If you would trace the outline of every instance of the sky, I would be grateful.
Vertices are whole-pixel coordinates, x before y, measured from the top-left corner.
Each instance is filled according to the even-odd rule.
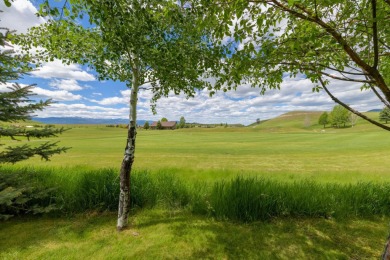
[[[240,123],[246,125],[253,123],[258,119],[262,120],[272,118],[291,111],[330,111],[335,104],[324,91],[317,93],[312,92],[313,84],[302,75],[295,78],[285,77],[280,90],[269,90],[264,95],[260,95],[260,89],[244,85],[239,86],[236,91],[225,92],[218,92],[211,98],[207,90],[202,90],[193,98],[187,99],[183,96],[171,95],[167,98],[160,99],[157,103],[157,114],[153,115],[150,105],[151,92],[147,90],[140,90],[137,110],[139,120],[157,120],[164,117],[172,121],[178,121],[183,115],[187,122],[210,123]],[[52,98],[56,103],[42,111],[35,113],[39,117],[77,117],[106,119],[119,118],[128,119],[129,110],[128,106],[130,91],[124,83],[109,81],[98,81],[96,72],[78,64],[64,65],[58,59],[44,64],[40,68],[19,80],[19,84],[37,84],[34,90],[38,98],[45,99]],[[42,18],[38,18],[35,14],[39,3],[37,1],[15,0],[9,8],[0,0],[0,21],[0,26],[15,30],[21,33],[26,33],[28,28],[45,22]],[[333,81],[329,87],[333,94],[345,103],[362,112],[383,107],[371,91],[360,91],[361,84],[337,81]],[[0,91],[4,91],[7,87],[0,84]]]

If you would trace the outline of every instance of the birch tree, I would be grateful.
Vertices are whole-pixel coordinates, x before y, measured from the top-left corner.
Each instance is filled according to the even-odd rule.
[[[129,99],[129,124],[125,150],[120,170],[120,193],[118,211],[117,229],[122,231],[128,224],[128,217],[130,206],[130,181],[131,171],[135,156],[136,138],[137,103],[139,90],[149,89],[153,92],[152,109],[155,110],[155,103],[160,97],[167,96],[171,93],[178,94],[183,93],[188,97],[193,97],[197,89],[210,88],[210,83],[202,80],[200,76],[207,77],[207,71],[218,69],[219,60],[217,48],[213,48],[206,29],[201,29],[195,25],[201,20],[192,9],[178,4],[174,1],[140,0],[119,0],[115,1],[95,0],[76,0],[63,2],[63,6],[59,8],[54,7],[46,0],[40,9],[40,15],[51,17],[47,23],[31,30],[29,34],[17,41],[28,49],[35,45],[45,48],[37,53],[39,60],[59,58],[63,61],[89,65],[99,73],[99,79],[107,79],[123,81],[131,91]],[[84,17],[89,18],[89,26],[84,27],[76,21]]]

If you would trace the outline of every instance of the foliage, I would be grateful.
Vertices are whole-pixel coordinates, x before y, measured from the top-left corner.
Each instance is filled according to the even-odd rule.
[[[17,173],[11,175],[1,172],[0,177],[0,219],[7,219],[15,215],[30,213],[46,213],[56,209],[51,200],[51,195],[54,188],[42,187],[36,180],[22,177]],[[34,85],[22,86],[15,82],[12,86],[8,87],[8,91],[0,92],[0,122],[5,123],[13,123],[30,119],[32,113],[42,110],[51,104],[51,100],[35,102],[32,98]],[[6,84],[10,81],[18,80],[24,74],[32,70],[29,66],[30,58],[28,55],[16,54],[8,42],[12,35],[6,28],[0,28],[0,84]],[[47,161],[52,155],[64,153],[68,148],[64,147],[58,147],[56,142],[44,142],[43,144],[35,145],[25,144],[17,146],[9,146],[0,150],[0,165],[6,163],[15,163],[36,156],[38,156]],[[64,128],[56,129],[48,126],[40,129],[28,129],[21,127],[17,127],[9,124],[0,127],[0,137],[9,137],[13,140],[18,140],[15,138],[38,138],[38,139],[56,136],[64,131]]]
[[[12,33],[8,29],[4,28],[0,28],[0,65],[1,63],[0,72],[0,83],[5,84],[9,81],[14,80],[18,80],[21,75],[28,73],[32,69],[29,65],[30,59],[28,55],[23,55],[15,53],[12,48],[12,45],[9,44],[9,38],[12,38]]]
[[[215,75],[217,79],[216,89],[228,90],[245,83],[259,88],[262,94],[268,89],[278,89],[286,76],[294,77],[304,74],[313,84],[313,91],[323,90],[337,103],[344,106],[349,110],[383,129],[390,130],[388,126],[382,124],[353,109],[334,96],[327,86],[335,80],[358,83],[362,89],[372,89],[377,96],[379,102],[390,103],[390,48],[389,44],[390,36],[387,15],[390,10],[390,1],[315,1],[305,0],[295,1],[273,0],[247,1],[235,0],[231,1],[202,1],[203,9],[207,13],[204,26],[216,26],[215,34],[216,44],[229,45],[231,50],[226,52],[225,62],[223,70]]]
[[[42,110],[51,104],[51,100],[35,102],[32,98],[33,94],[33,85],[23,86],[15,83],[6,91],[0,93],[0,122],[6,122],[11,123],[19,121],[24,121],[31,118],[30,117],[33,112]],[[7,29],[0,29],[0,62],[2,65],[0,69],[0,84],[5,84],[11,80],[16,80],[32,69],[28,65],[30,58],[26,55],[15,54],[7,40],[13,36]],[[26,145],[14,146],[8,146],[0,152],[0,163],[14,163],[31,158],[36,155],[40,156],[42,159],[47,160],[53,155],[65,152],[68,148],[62,147],[58,147],[56,142],[46,142],[37,146]],[[24,128],[16,127],[11,125],[0,127],[0,136],[10,137],[12,140],[16,140],[15,137],[25,137],[29,140],[32,138],[45,138],[55,136],[63,132],[64,128],[57,129],[49,127],[41,129],[36,129],[28,130]]]
[[[58,58],[67,63],[71,62],[87,64],[95,69],[99,74],[99,79],[106,79],[119,80],[126,83],[127,87],[138,90],[139,85],[152,84],[150,89],[154,95],[151,101],[155,101],[162,96],[167,96],[171,91],[176,94],[182,92],[187,96],[193,96],[196,89],[201,89],[211,84],[199,78],[203,73],[207,74],[208,69],[218,67],[220,62],[218,48],[210,48],[209,35],[209,29],[194,28],[194,24],[202,19],[188,9],[168,1],[147,0],[142,3],[134,0],[125,0],[110,2],[99,0],[90,1],[78,0],[71,3],[65,3],[63,12],[56,7],[50,6],[49,2],[45,1],[40,10],[41,15],[54,15],[58,19],[51,19],[46,23],[31,30],[29,34],[15,39],[20,44],[27,50],[34,46],[42,46],[48,51],[38,52],[38,57],[44,60]],[[87,15],[91,25],[83,28],[76,20]]]
[[[323,112],[320,117],[318,122],[321,126],[322,124],[325,129],[326,124],[328,124],[329,123],[328,118],[329,116],[327,112]]]
[[[168,122],[168,119],[164,117],[159,121],[164,122]]]
[[[156,129],[162,130],[161,129],[163,128],[160,120],[158,121],[157,122]]]
[[[1,173],[0,176],[0,220],[6,220],[16,215],[33,214],[38,214],[47,213],[58,210],[53,197],[56,191],[55,187],[48,187],[41,184],[40,179],[45,177],[41,176],[37,176],[34,172],[10,172],[4,171],[0,168]]]
[[[180,120],[178,126],[180,128],[184,128],[185,127],[186,121],[183,115],[182,117],[181,115]]]
[[[150,122],[146,121],[143,127],[144,129],[148,130],[150,127],[149,123]]]
[[[180,3],[169,1],[148,0],[144,1],[132,0],[109,1],[103,0],[75,0],[69,2],[69,7],[66,0],[60,12],[57,7],[52,8],[47,0],[41,6],[40,15],[49,16],[49,21],[41,26],[31,30],[29,35],[16,39],[27,50],[34,46],[43,47],[44,51],[38,53],[39,58],[45,60],[58,58],[67,63],[73,62],[89,65],[97,71],[100,79],[118,80],[125,83],[130,90],[130,102],[129,125],[125,151],[120,170],[120,196],[118,214],[118,230],[124,229],[128,222],[127,216],[129,212],[130,204],[129,188],[131,171],[135,156],[137,110],[138,94],[143,85],[147,84],[153,95],[151,99],[154,113],[155,102],[162,96],[167,96],[171,93],[178,94],[183,93],[187,98],[195,95],[197,89],[202,89],[212,84],[199,76],[206,76],[210,70],[218,69],[221,62],[220,55],[210,44],[210,34],[207,30],[194,26],[204,18]],[[84,16],[88,16],[90,26],[84,27],[77,21]]]
[[[384,107],[380,112],[379,116],[379,120],[381,121],[385,121],[386,125],[388,122],[389,120],[390,122],[390,108],[388,107]]]
[[[346,123],[349,122],[350,117],[349,116],[349,111],[342,106],[340,105],[335,105],[329,115],[329,122],[333,125],[339,128],[343,125],[345,128]]]

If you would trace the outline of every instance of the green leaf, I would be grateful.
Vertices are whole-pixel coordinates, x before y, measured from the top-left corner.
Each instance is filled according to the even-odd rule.
[[[4,4],[8,7],[11,7],[11,2],[8,0],[4,0]]]

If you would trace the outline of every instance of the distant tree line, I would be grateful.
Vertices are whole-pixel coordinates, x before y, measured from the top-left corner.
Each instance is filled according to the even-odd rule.
[[[324,128],[329,124],[334,127],[338,128],[345,127],[349,124],[353,127],[356,123],[358,118],[358,116],[348,111],[347,109],[340,105],[335,105],[330,113],[326,112],[323,112],[319,118],[318,123],[324,127]],[[380,111],[379,116],[379,120],[381,121],[385,121],[386,125],[390,119],[390,108],[386,107],[385,107]]]
[[[326,112],[322,113],[318,121],[318,123],[324,127],[324,128],[329,124],[337,128],[346,127],[347,123],[348,123],[352,122],[351,118],[351,114],[347,109],[340,105],[335,105],[330,113]]]

